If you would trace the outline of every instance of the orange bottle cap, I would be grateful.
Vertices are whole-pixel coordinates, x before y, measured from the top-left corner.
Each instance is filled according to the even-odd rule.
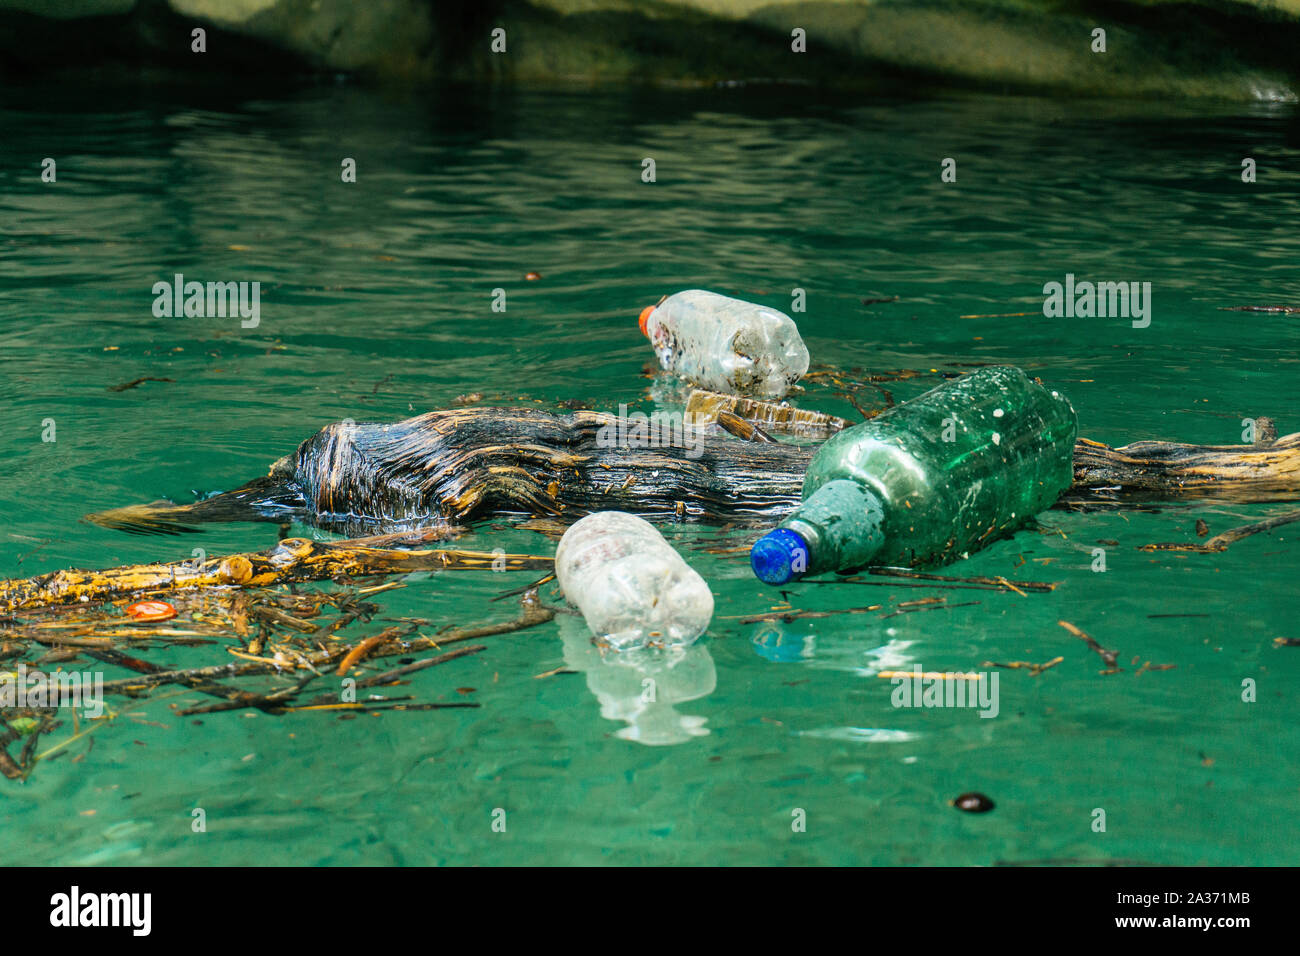
[[[639,327],[642,333],[648,337],[649,333],[647,327],[648,318],[655,308],[655,306],[647,306],[641,311],[639,319]]]
[[[134,620],[142,622],[153,622],[167,620],[176,616],[177,612],[173,606],[165,602],[159,601],[141,601],[128,606],[125,612]]]

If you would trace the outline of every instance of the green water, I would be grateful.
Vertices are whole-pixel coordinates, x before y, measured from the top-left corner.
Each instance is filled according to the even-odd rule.
[[[635,326],[638,309],[679,288],[704,287],[788,309],[790,288],[806,289],[808,310],[796,316],[815,362],[882,370],[957,369],[974,362],[1018,364],[1072,398],[1083,435],[1107,442],[1160,438],[1239,443],[1244,416],[1273,415],[1282,434],[1300,429],[1297,318],[1217,311],[1221,305],[1293,303],[1300,246],[1300,129],[1294,109],[980,98],[842,103],[801,89],[537,94],[459,90],[409,100],[343,88],[252,92],[96,90],[65,99],[40,87],[0,93],[0,435],[0,575],[13,576],[269,546],[273,525],[230,524],[180,539],[133,537],[78,521],[85,512],[164,496],[179,500],[241,484],[330,420],[396,420],[471,393],[543,403],[579,398],[604,409],[647,398],[649,349]],[[701,647],[704,696],[676,707],[706,734],[657,748],[620,738],[581,673],[534,679],[565,664],[564,641],[583,646],[574,618],[490,640],[487,652],[418,674],[409,690],[422,700],[462,700],[455,687],[474,687],[479,709],[340,719],[328,714],[215,714],[196,727],[167,708],[197,695],[114,703],[121,715],[83,744],[1,791],[0,861],[47,864],[990,863],[1065,858],[1183,864],[1297,864],[1297,650],[1271,643],[1295,632],[1296,525],[1243,541],[1219,555],[1138,552],[1141,543],[1190,539],[1199,516],[1216,532],[1295,507],[1201,505],[1152,513],[1046,514],[1044,524],[954,566],[951,573],[1061,582],[1050,595],[807,582],[787,589],[796,610],[884,605],[881,611],[762,625],[736,623],[780,599],[751,576],[744,553],[716,557],[697,550],[719,533],[688,525],[668,533],[715,590],[716,618]],[[880,668],[975,669],[984,661],[1043,660],[1065,658],[1041,676],[1001,671],[999,717],[952,709],[895,709]],[[461,572],[424,578],[384,597],[384,614],[460,622],[508,618],[509,604],[486,599],[532,578]],[[1116,319],[958,319],[958,315],[1040,311],[1044,282],[1085,278],[1152,282],[1151,327]],[[261,326],[243,330],[236,319],[154,319],[152,285],[179,272],[194,280],[262,282]],[[547,537],[481,525],[464,546],[547,551]],[[1063,618],[1118,651],[1123,673],[1100,677],[1101,660],[1055,622]],[[979,604],[881,618],[898,603],[932,596]],[[167,666],[210,660],[219,647],[142,651]],[[989,815],[959,814],[945,801],[975,789],[998,803]],[[902,400],[939,382],[929,374],[887,386]],[[853,411],[823,388],[803,401],[843,415]],[[144,376],[173,379],[115,393],[109,387]],[[1240,182],[1242,157],[1257,159],[1258,183]],[[357,159],[358,182],[340,183],[342,158]],[[1108,540],[1105,574],[1091,570],[1098,540]],[[957,159],[958,182],[940,182],[942,158]],[[57,183],[40,182],[40,161],[57,159]],[[642,158],[656,159],[657,183],[641,182]],[[193,808],[207,811],[208,832],[191,832]],[[490,310],[496,287],[507,289],[507,313]],[[1241,701],[1243,679],[1257,681],[1257,702]],[[506,833],[492,831],[493,809],[506,810]],[[57,441],[42,442],[43,420],[55,419]],[[1094,808],[1106,810],[1106,832],[1093,832]],[[1136,673],[1144,660],[1177,668]]]

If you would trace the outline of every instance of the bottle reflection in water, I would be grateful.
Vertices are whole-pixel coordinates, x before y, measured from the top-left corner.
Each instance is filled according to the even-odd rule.
[[[796,633],[778,621],[767,621],[757,624],[751,636],[751,643],[755,651],[762,657],[775,663],[793,663],[812,660],[815,655],[816,637],[811,634]]]
[[[579,617],[563,614],[559,623],[565,663],[569,668],[585,674],[588,687],[598,700],[602,717],[627,723],[615,736],[648,745],[671,745],[709,734],[705,717],[679,713],[675,706],[705,697],[716,689],[716,671],[711,655],[703,644],[666,648],[643,648],[619,652],[602,650],[593,644],[592,636]]]

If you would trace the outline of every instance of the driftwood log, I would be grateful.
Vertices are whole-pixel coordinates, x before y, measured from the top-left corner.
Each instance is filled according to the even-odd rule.
[[[506,513],[548,516],[567,522],[596,510],[626,510],[652,518],[771,524],[797,504],[804,473],[816,446],[768,441],[767,432],[837,430],[847,422],[828,416],[791,415],[789,408],[741,400],[704,401],[693,395],[691,408],[706,415],[679,439],[645,447],[635,435],[621,434],[617,417],[588,410],[562,415],[532,408],[468,408],[432,412],[392,424],[333,423],[302,443],[295,453],[275,462],[268,475],[233,491],[191,504],[158,503],[125,507],[87,517],[102,525],[142,533],[181,533],[205,521],[300,521],[349,535],[401,528],[438,527]],[[1075,448],[1075,483],[1059,506],[1082,508],[1158,498],[1208,498],[1241,502],[1300,499],[1300,432],[1253,445],[1211,447],[1147,440],[1116,448],[1081,438]]]
[[[187,505],[160,503],[132,506],[88,516],[94,523],[140,533],[178,533],[204,521],[301,521],[342,533],[436,526],[507,512],[573,519],[597,510],[625,510],[652,517],[722,521],[747,518],[771,522],[794,505],[813,447],[738,440],[728,435],[692,431],[684,442],[645,448],[617,440],[618,417],[586,410],[563,415],[530,408],[468,408],[432,412],[393,424],[331,423],[272,466],[268,475],[228,493]]]
[[[1074,451],[1074,486],[1069,494],[1073,498],[1084,492],[1110,488],[1131,498],[1210,498],[1240,502],[1284,501],[1300,499],[1300,432],[1269,441],[1265,440],[1253,445],[1205,446],[1156,441],[1141,441],[1115,448],[1085,439],[1077,440]]]

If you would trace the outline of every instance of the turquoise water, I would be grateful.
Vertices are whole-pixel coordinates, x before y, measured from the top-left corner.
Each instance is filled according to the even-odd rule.
[[[12,86],[0,96],[0,406],[4,411],[0,574],[7,576],[262,548],[275,542],[273,525],[227,524],[184,539],[132,537],[79,521],[85,512],[163,497],[181,501],[245,482],[331,420],[396,420],[476,392],[495,402],[648,403],[650,351],[634,322],[640,307],[677,288],[704,287],[789,309],[791,288],[806,289],[808,312],[796,316],[815,363],[879,372],[913,368],[927,374],[887,385],[901,401],[972,362],[1016,363],[1073,399],[1084,436],[1114,444],[1153,437],[1224,445],[1241,441],[1242,418],[1272,415],[1283,434],[1300,429],[1300,319],[1219,311],[1223,305],[1295,303],[1294,268],[1300,253],[1300,127],[1293,107],[1202,107],[985,97],[853,103],[798,89],[522,93],[465,88],[410,99],[340,87],[264,92],[98,90],[76,101]],[[1055,859],[1193,864],[1297,864],[1297,650],[1272,644],[1295,633],[1295,524],[1213,555],[1138,552],[1141,543],[1190,539],[1198,516],[1216,533],[1295,506],[1206,504],[1110,514],[1047,513],[1042,524],[954,566],[950,573],[1061,582],[1050,595],[810,582],[787,589],[795,611],[883,605],[880,611],[770,624],[737,623],[782,601],[751,577],[744,555],[700,551],[719,531],[690,525],[665,529],[715,590],[716,619],[682,679],[678,744],[651,746],[622,737],[593,692],[636,694],[640,682],[591,662],[576,618],[488,640],[488,651],[418,674],[407,691],[424,700],[460,700],[465,686],[482,708],[373,716],[214,714],[196,726],[168,709],[197,695],[115,702],[121,716],[58,759],[40,765],[25,785],[4,781],[0,860],[47,864],[702,863],[969,864]],[[972,670],[985,661],[1042,661],[1065,658],[1040,676],[1001,670],[999,717],[952,709],[894,709],[881,669]],[[456,571],[422,578],[382,597],[384,614],[462,623],[509,618],[510,604],[487,599],[533,578]],[[1152,282],[1152,325],[1139,330],[1123,319],[958,318],[970,314],[1041,312],[1043,285],[1065,277]],[[220,318],[155,319],[152,286],[182,272],[189,280],[262,282],[260,326]],[[481,524],[462,545],[547,553],[554,543],[538,533]],[[1056,621],[1066,619],[1121,653],[1118,675]],[[213,647],[140,652],[162,665],[208,662]],[[884,618],[897,604],[934,595],[970,605]],[[975,789],[998,803],[989,815],[960,814],[946,801]],[[848,416],[852,407],[821,387],[801,403]],[[170,379],[115,393],[108,388],[144,376]],[[1258,161],[1258,183],[1240,182],[1245,156]],[[357,160],[357,183],[340,182],[342,158]],[[943,158],[957,160],[957,183],[940,182]],[[193,808],[207,811],[208,833],[190,831]],[[40,182],[45,156],[57,160],[57,183]],[[657,182],[641,182],[643,158],[655,158]],[[507,312],[491,311],[495,288],[506,289]],[[1258,701],[1242,702],[1244,679],[1257,681]],[[1107,571],[1091,570],[1104,539]],[[1144,660],[1176,668],[1136,673]]]

